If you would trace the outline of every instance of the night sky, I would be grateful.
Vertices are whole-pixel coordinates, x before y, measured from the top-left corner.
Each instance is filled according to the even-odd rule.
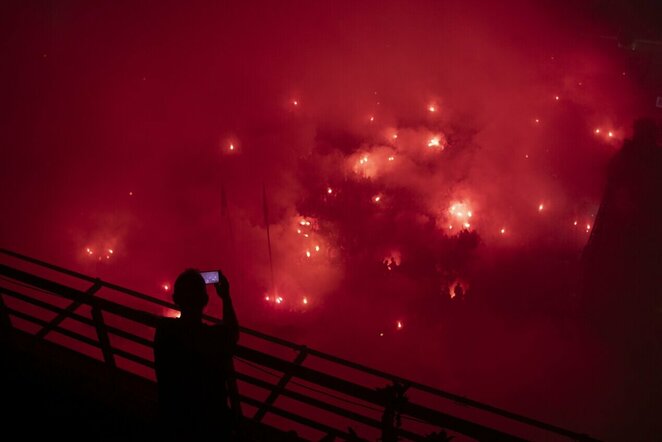
[[[633,56],[617,45],[612,2],[449,1],[285,2],[15,2],[2,15],[2,45],[0,139],[1,246],[170,300],[173,279],[185,268],[222,269],[229,278],[240,324],[600,438],[622,433],[632,397],[619,382],[624,378],[621,357],[587,330],[580,314],[579,258],[590,235],[605,184],[607,163],[631,133],[633,119],[649,112],[651,96],[633,67]],[[273,280],[271,274],[265,221],[271,236]],[[218,299],[208,309],[219,315]]]

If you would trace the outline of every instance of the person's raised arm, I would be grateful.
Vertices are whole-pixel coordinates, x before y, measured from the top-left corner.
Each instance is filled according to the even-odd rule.
[[[222,300],[223,304],[223,322],[229,329],[233,342],[237,343],[239,336],[239,326],[236,314],[233,307],[230,295],[230,287],[227,279],[219,270],[219,282],[215,284],[215,288],[218,295]]]

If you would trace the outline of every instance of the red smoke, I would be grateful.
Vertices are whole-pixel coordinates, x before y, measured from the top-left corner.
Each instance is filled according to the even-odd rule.
[[[599,39],[605,29],[572,8],[533,6],[531,2],[391,2],[278,4],[212,3],[191,7],[154,3],[17,6],[6,42],[13,69],[3,75],[9,109],[3,113],[2,246],[165,297],[176,274],[186,267],[222,268],[230,278],[242,324],[598,436],[607,428],[607,418],[583,410],[598,402],[602,384],[585,382],[585,376],[599,365],[585,336],[566,336],[566,319],[574,311],[576,264],[596,213],[608,160],[621,143],[640,108],[639,95],[615,42]],[[262,185],[265,189],[273,256],[274,288],[270,276]],[[465,292],[460,300],[452,295],[459,280]]]

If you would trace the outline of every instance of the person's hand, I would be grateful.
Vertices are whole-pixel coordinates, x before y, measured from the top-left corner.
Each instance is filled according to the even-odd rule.
[[[230,290],[229,283],[227,279],[219,269],[219,282],[214,285],[216,292],[220,298],[224,300],[230,298]]]

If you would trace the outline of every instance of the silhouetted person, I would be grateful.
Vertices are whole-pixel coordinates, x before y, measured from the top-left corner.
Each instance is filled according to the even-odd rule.
[[[165,438],[176,440],[197,440],[208,437],[217,440],[230,440],[235,421],[228,400],[228,380],[232,373],[232,358],[239,335],[238,323],[230,297],[228,280],[219,272],[220,282],[214,285],[217,293],[223,302],[223,320],[221,324],[209,325],[202,322],[203,310],[208,301],[205,281],[197,270],[189,269],[179,275],[174,285],[173,301],[181,310],[181,318],[163,318],[157,326],[154,343],[155,365],[158,387],[161,427]]]

